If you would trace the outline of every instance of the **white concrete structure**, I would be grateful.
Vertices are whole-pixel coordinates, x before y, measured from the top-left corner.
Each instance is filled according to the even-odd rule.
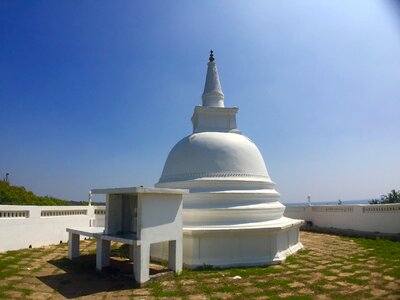
[[[192,117],[193,134],[184,138],[174,146],[169,154],[160,179],[155,187],[189,189],[190,193],[184,197],[183,216],[184,251],[184,263],[190,267],[206,265],[220,266],[253,265],[262,265],[281,262],[290,254],[302,248],[299,238],[299,228],[303,221],[290,219],[282,216],[285,208],[279,201],[280,194],[275,190],[275,185],[268,173],[263,158],[256,145],[239,131],[236,124],[237,107],[228,108],[224,107],[224,95],[222,91],[214,58],[211,54],[207,72],[205,87],[202,97],[202,106],[196,106]],[[167,247],[163,245],[158,245],[152,248],[152,257],[161,259],[166,257]]]
[[[69,239],[65,228],[76,226],[104,226],[105,220],[105,206],[34,206],[0,205],[0,252],[21,249],[31,246],[36,247],[59,243],[61,241],[65,242]],[[311,221],[318,227],[329,227],[362,231],[395,234],[400,234],[400,204],[385,204],[383,205],[361,205],[307,206],[287,206],[284,213],[285,217]]]
[[[287,206],[284,215],[291,218],[301,219],[312,222],[315,226],[327,228],[332,228],[354,230],[366,232],[376,232],[390,234],[400,234],[400,204],[383,204],[379,205],[314,205],[310,206],[306,205],[302,206]]]
[[[65,228],[69,235],[68,242],[68,258],[72,260],[72,259],[77,258],[80,254],[80,241],[82,235],[87,237],[94,238],[97,240],[97,248],[104,249],[101,246],[101,241],[100,237],[104,234],[104,227],[76,227],[72,228]],[[102,264],[97,261],[96,260],[96,266]]]
[[[105,206],[32,206],[0,205],[0,252],[31,247],[36,247],[68,241],[68,235],[65,229],[72,226],[104,226]]]
[[[97,189],[92,190],[92,194],[106,194],[106,204],[105,227],[76,227],[67,229],[70,235],[69,256],[72,259],[79,255],[79,235],[97,238],[96,257],[96,267],[100,270],[104,267],[109,265],[110,247],[110,242],[114,241],[130,245],[130,249],[134,264],[134,278],[139,283],[149,281],[150,245],[154,243],[168,242],[168,258],[169,268],[177,273],[182,272],[182,197],[189,192],[181,189],[169,189],[134,187],[127,188]]]

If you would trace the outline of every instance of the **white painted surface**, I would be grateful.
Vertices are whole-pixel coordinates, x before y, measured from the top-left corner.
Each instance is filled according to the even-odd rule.
[[[143,187],[120,187],[118,188],[109,188],[97,189],[93,189],[90,191],[94,194],[162,194],[162,197],[163,196],[167,194],[174,194],[179,195],[186,194],[187,192],[180,189],[155,188]]]
[[[59,211],[59,214],[69,211],[91,209],[87,206],[80,206],[76,207],[66,206],[51,206],[47,207],[33,206],[22,206],[0,205],[0,252],[25,248],[31,245],[35,247],[58,243],[61,240],[66,243],[68,237],[65,231],[66,227],[85,226],[89,226],[91,212],[86,215],[82,215],[56,216],[44,218],[40,217],[42,209],[47,213],[49,210],[54,212]],[[291,218],[311,221],[318,226],[374,232],[389,233],[400,233],[400,204],[387,204],[385,205],[351,205],[352,211],[343,210],[343,208],[348,206],[329,206],[326,211],[324,206],[287,206],[284,215]],[[105,207],[97,206],[92,206],[92,210],[98,210],[94,216],[93,226],[104,226],[104,219]],[[312,211],[312,207],[317,208]]]
[[[169,155],[165,164],[158,186],[163,187],[162,183],[171,183],[177,181],[184,181],[197,179],[214,178],[221,180],[229,179],[237,181],[241,179],[249,180],[259,180],[271,185],[273,184],[268,174],[262,155],[254,143],[246,137],[238,133],[218,132],[202,132],[193,134],[183,139],[174,146]]]
[[[68,257],[69,259],[73,259],[79,256],[79,243],[80,245],[79,235],[69,232],[69,236],[68,251]]]
[[[177,240],[180,246],[182,243],[182,195],[165,195],[159,196],[148,194],[141,194],[139,197],[139,207],[138,216],[140,216],[140,223],[139,227],[141,230],[140,239],[149,243],[156,243],[164,241],[170,241]]]
[[[385,204],[381,205],[350,205],[296,206],[287,206],[284,215],[288,217],[310,221],[316,226],[322,227],[354,230],[370,232],[391,233],[397,234],[400,233],[400,204]]]
[[[109,258],[109,241],[115,241],[131,245],[130,250],[133,257],[134,265],[134,277],[137,282],[143,283],[149,280],[150,245],[155,243],[166,242],[169,246],[168,255],[169,263],[169,267],[177,273],[181,273],[183,264],[182,255],[182,205],[183,195],[189,192],[183,189],[139,188],[130,188],[94,189],[92,193],[106,194],[106,209],[104,234],[96,235],[97,243],[97,267],[100,271]],[[72,245],[70,248],[69,256],[73,258],[77,248]],[[80,233],[79,227],[75,229],[67,229],[68,232]],[[88,234],[92,233],[89,227]],[[77,243],[76,237],[73,242]],[[83,235],[87,235],[84,231]]]
[[[131,234],[136,236],[141,243],[157,243],[163,241],[182,239],[182,203],[183,195],[189,194],[187,190],[181,189],[143,188],[129,187],[131,188],[93,189],[92,194],[107,194],[106,207],[105,234],[112,235]]]
[[[66,242],[68,239],[67,227],[71,227],[104,226],[104,216],[105,208],[102,206],[28,206],[0,205],[0,252],[11,250],[15,250],[30,247],[28,246],[37,247],[61,242]]]
[[[192,117],[193,127],[193,134],[184,138],[174,146],[169,154],[160,179],[155,187],[189,189],[190,193],[184,196],[183,205],[184,263],[191,268],[205,264],[217,266],[244,265],[263,265],[284,260],[287,255],[301,248],[298,231],[302,221],[283,218],[284,207],[279,201],[280,195],[275,189],[275,185],[269,175],[263,158],[256,145],[238,130],[236,120],[237,108],[224,107],[224,99],[215,62],[210,58],[203,97],[203,106],[196,106]],[[168,248],[167,244],[152,246],[152,254],[154,258],[166,259]]]
[[[209,61],[207,70],[206,79],[205,85],[202,97],[202,105],[212,107],[224,107],[224,94],[223,94],[219,78],[217,67],[214,61]]]
[[[239,108],[233,107],[232,108],[218,107],[196,106],[193,115],[191,119],[193,126],[193,133],[204,132],[228,132],[241,133],[237,128],[236,119],[236,114]]]

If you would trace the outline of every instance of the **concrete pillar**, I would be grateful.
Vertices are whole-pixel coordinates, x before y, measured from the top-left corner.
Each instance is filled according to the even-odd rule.
[[[169,252],[168,263],[169,269],[173,270],[176,274],[178,274],[183,271],[182,270],[182,264],[183,264],[182,260],[183,252],[182,254],[183,249],[182,244],[182,239],[178,239],[180,240],[169,241]]]
[[[129,245],[128,256],[129,260],[133,261],[134,257],[134,247],[133,245]]]
[[[96,268],[101,271],[103,267],[109,266],[110,250],[110,241],[105,240],[101,239],[96,239]]]
[[[77,257],[79,257],[80,237],[80,236],[81,235],[70,232],[69,232],[68,251],[68,258],[72,260],[73,259]]]
[[[133,263],[134,273],[134,277],[136,281],[140,284],[145,282],[149,280],[150,278],[149,272],[150,254],[150,245],[148,244],[143,243],[139,246],[134,246],[134,252],[133,250],[134,259],[133,257],[134,265]]]

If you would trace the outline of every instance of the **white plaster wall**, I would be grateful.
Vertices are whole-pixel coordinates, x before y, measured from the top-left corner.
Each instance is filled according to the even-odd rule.
[[[139,228],[141,228],[140,239],[150,243],[157,243],[170,240],[179,240],[181,244],[182,236],[182,195],[172,194],[139,194],[138,198],[139,200],[139,212],[140,224]]]
[[[104,225],[104,213],[105,207],[101,206],[28,206],[0,205],[0,252],[25,248],[30,246],[35,247],[59,243],[60,241],[65,242],[68,240],[67,227],[92,226],[100,226]]]
[[[309,221],[308,216],[308,207],[306,206],[286,206],[284,211],[284,215],[285,217],[297,219]]]
[[[400,233],[400,204],[385,204],[381,205],[348,205],[294,206],[287,206],[283,215],[290,218],[301,219],[310,221],[315,225],[321,227],[331,227],[341,229],[347,229],[370,232],[391,233],[395,234]]]

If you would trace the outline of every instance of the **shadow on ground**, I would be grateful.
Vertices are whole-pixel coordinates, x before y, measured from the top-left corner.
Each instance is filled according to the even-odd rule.
[[[72,298],[90,295],[102,292],[117,291],[139,288],[141,286],[133,279],[133,263],[126,259],[114,257],[110,258],[110,266],[99,272],[95,269],[96,256],[94,254],[90,255],[83,255],[72,261],[66,258],[47,261],[65,273],[36,277],[41,281],[62,295],[66,298]],[[150,274],[153,278],[165,274],[170,274],[172,272],[162,266],[151,264],[150,269]]]

